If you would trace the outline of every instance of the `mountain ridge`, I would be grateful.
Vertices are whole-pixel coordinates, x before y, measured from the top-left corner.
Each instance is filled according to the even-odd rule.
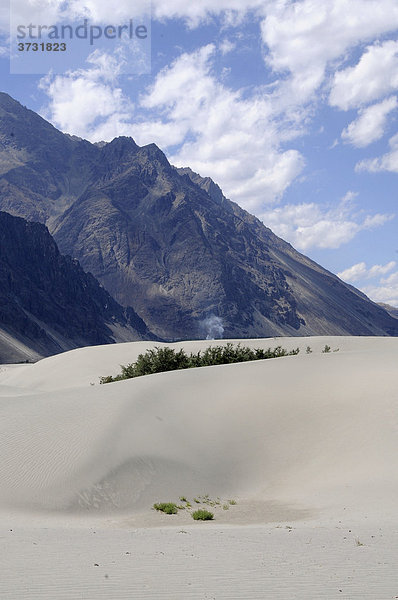
[[[142,321],[131,308],[123,308],[103,289],[92,275],[84,272],[76,259],[60,254],[56,244],[45,226],[0,212],[0,362],[12,362],[29,359],[34,360],[41,357],[82,346],[112,343],[118,341],[147,339],[150,333]]]
[[[41,147],[51,146],[52,140],[59,146],[54,160],[47,152],[44,168],[41,150],[26,157],[29,144],[24,141],[20,126],[10,138],[10,118],[3,108],[0,118],[0,208],[28,219],[35,219],[47,224],[62,252],[78,259],[84,269],[92,273],[120,304],[131,306],[158,337],[171,340],[203,337],[203,322],[211,316],[219,317],[226,337],[266,337],[278,335],[398,335],[398,320],[350,286],[279,238],[258,219],[225,197],[217,184],[187,168],[174,168],[155,143],[140,147],[130,138],[122,136],[104,144],[95,145],[49,129],[42,117],[34,118],[34,127],[40,129]],[[10,158],[9,146],[18,150],[20,163],[16,169]],[[18,110],[18,119],[31,120],[31,113]],[[57,158],[64,154],[63,164]],[[44,140],[50,131],[48,143]]]

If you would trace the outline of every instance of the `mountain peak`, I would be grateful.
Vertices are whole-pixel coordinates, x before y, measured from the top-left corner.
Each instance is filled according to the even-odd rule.
[[[133,138],[129,136],[119,136],[114,138],[111,141],[106,143],[106,145],[111,146],[109,145],[117,146],[132,147],[136,148],[140,147],[138,146]]]
[[[175,170],[155,143],[139,147],[131,137],[121,136],[102,146],[76,140],[58,131],[37,115],[21,107],[21,118],[7,117],[0,119],[6,130],[0,145],[0,209],[47,224],[62,252],[77,258],[84,269],[92,273],[121,304],[132,307],[158,337],[165,339],[197,338],[203,335],[203,322],[213,315],[221,319],[226,337],[267,337],[279,335],[398,335],[398,320],[276,236],[257,219],[226,198],[217,184],[207,177],[202,177],[188,168]],[[10,144],[10,123],[17,141]]]
[[[2,108],[5,110],[11,111],[13,110],[22,108],[28,110],[23,105],[13,98],[8,94],[4,92],[0,92],[0,108]]]

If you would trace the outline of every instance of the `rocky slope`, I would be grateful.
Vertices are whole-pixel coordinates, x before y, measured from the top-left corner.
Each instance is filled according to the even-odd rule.
[[[0,362],[13,362],[27,359],[31,360],[80,346],[112,343],[118,341],[143,339],[150,335],[145,325],[132,309],[124,309],[103,289],[92,275],[84,272],[76,260],[60,254],[56,244],[43,224],[32,223],[0,211]]]
[[[378,303],[379,305],[380,306],[386,310],[390,315],[396,318],[398,318],[398,307],[395,307],[388,304],[382,303]]]
[[[227,337],[260,337],[278,335],[350,334],[355,335],[398,335],[398,320],[374,303],[277,237],[257,219],[224,197],[219,187],[208,178],[202,178],[188,169],[174,169],[154,143],[140,148],[131,138],[117,138],[108,144],[96,145],[62,134],[45,121],[4,94],[0,94],[0,208],[30,219],[38,219],[49,226],[62,252],[78,259],[85,270],[92,272],[121,304],[132,306],[158,336],[168,339],[207,337],[209,324],[217,318],[217,331]]]

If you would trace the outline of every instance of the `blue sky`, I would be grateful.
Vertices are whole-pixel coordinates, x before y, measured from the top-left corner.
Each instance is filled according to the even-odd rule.
[[[52,122],[58,129],[94,141],[112,139],[119,135],[130,135],[140,144],[156,142],[176,166],[189,166],[203,176],[211,176],[222,188],[225,195],[262,219],[272,230],[307,255],[368,294],[373,300],[398,306],[397,176],[398,172],[398,2],[394,0],[227,0],[211,0],[153,0],[150,24],[151,60],[146,73],[138,74],[128,42],[94,46],[56,73],[37,67],[38,74],[10,74],[8,38],[10,34],[9,15],[4,8],[0,18],[3,33],[0,60],[2,89]],[[101,25],[125,23],[133,16],[131,0],[119,0],[116,7],[98,0],[41,0],[42,15],[37,14],[37,3],[29,0],[10,1],[18,22],[46,22],[81,22],[83,18]],[[139,10],[148,5],[147,0],[137,0],[133,5]]]

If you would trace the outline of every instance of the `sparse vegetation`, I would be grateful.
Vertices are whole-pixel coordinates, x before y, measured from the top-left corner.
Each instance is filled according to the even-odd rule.
[[[356,539],[356,544],[358,547],[362,546],[366,545],[359,540],[360,539]]]
[[[211,346],[202,351],[188,354],[182,349],[178,351],[168,347],[148,349],[144,354],[140,354],[135,362],[121,367],[121,373],[115,376],[105,376],[100,378],[101,384],[133,378],[145,375],[197,367],[227,364],[295,355],[299,354],[299,347],[288,352],[280,346],[273,349],[251,348],[228,342],[224,345]]]
[[[324,350],[323,348],[322,353],[330,353],[331,349],[332,348],[328,345],[325,345]]]
[[[192,513],[192,518],[195,520],[213,520],[214,518],[214,514],[209,511],[205,509],[199,509]]]
[[[306,350],[306,354],[308,354],[312,353],[312,350],[310,346],[307,346]]]
[[[178,510],[178,508],[176,504],[172,502],[169,502],[165,503],[158,503],[153,505],[153,508],[158,511],[162,512],[166,514],[177,514]]]
[[[186,511],[191,515],[194,520],[212,520],[215,518],[213,513],[208,510],[207,507],[213,507],[217,510],[229,510],[231,506],[235,506],[237,503],[235,499],[223,500],[219,497],[213,499],[207,494],[202,496],[198,496],[193,499],[192,504],[186,496],[180,496],[179,499],[184,504],[179,504],[172,502],[157,503],[152,506],[154,510],[168,514],[176,514],[181,510]],[[192,513],[192,506],[193,502],[197,505],[194,510]]]

